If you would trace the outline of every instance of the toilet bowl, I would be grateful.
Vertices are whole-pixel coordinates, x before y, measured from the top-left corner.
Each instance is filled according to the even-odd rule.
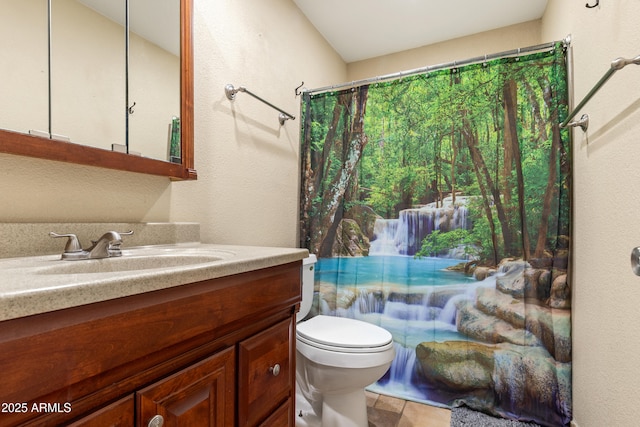
[[[368,427],[364,388],[381,378],[388,369],[395,355],[392,336],[388,331],[375,325],[353,319],[320,315],[301,321],[309,312],[313,295],[313,273],[316,257],[312,255],[303,261],[302,287],[303,293],[296,334],[296,384],[297,388],[296,405],[296,426],[351,427]]]

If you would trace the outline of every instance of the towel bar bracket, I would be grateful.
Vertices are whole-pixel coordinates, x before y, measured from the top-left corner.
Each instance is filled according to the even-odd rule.
[[[587,114],[583,114],[579,120],[574,120],[566,124],[566,127],[580,127],[584,133],[585,132],[586,132],[588,128],[589,124],[589,115]]]

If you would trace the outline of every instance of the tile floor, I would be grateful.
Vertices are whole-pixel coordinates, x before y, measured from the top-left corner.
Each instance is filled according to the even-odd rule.
[[[366,391],[369,427],[450,427],[451,410],[440,408],[378,394]]]

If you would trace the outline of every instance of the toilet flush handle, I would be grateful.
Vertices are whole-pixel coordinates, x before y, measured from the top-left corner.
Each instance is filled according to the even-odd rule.
[[[275,364],[275,365],[269,368],[269,372],[272,373],[273,376],[278,376],[280,372],[280,366],[279,364]]]

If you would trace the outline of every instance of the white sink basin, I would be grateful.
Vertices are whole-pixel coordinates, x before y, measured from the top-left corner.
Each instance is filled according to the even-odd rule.
[[[61,261],[60,263],[41,269],[37,274],[85,274],[130,271],[189,266],[199,264],[206,264],[222,260],[222,257],[211,255],[160,255],[156,256],[124,257],[91,260],[71,261]]]
[[[38,269],[37,274],[89,274],[134,271],[156,269],[168,269],[178,267],[186,267],[213,263],[233,257],[235,253],[231,251],[218,250],[210,251],[192,251],[188,249],[146,248],[123,250],[123,256],[109,258],[66,261],[61,260],[47,266]]]

